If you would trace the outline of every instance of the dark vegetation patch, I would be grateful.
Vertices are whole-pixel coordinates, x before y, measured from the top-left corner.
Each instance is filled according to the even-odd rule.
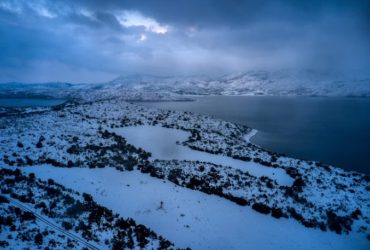
[[[269,206],[259,203],[255,203],[252,205],[252,209],[253,209],[260,213],[265,214],[270,214],[271,208]]]
[[[51,138],[44,138],[37,134],[33,138],[31,147],[39,152],[46,152],[38,158],[24,154],[29,146],[26,140],[18,140],[16,149],[3,155],[3,162],[11,166],[18,166],[40,164],[48,164],[59,167],[79,167],[102,168],[108,166],[113,166],[120,171],[138,169],[142,172],[156,178],[168,180],[180,186],[225,198],[242,206],[253,206],[257,203],[258,210],[264,212],[261,206],[265,206],[271,208],[269,214],[275,218],[288,217],[296,220],[306,227],[311,227],[338,232],[346,232],[351,230],[349,224],[358,219],[369,222],[366,214],[362,214],[360,208],[352,212],[347,209],[327,215],[329,208],[339,204],[335,202],[328,202],[326,207],[321,207],[309,201],[308,192],[313,187],[319,187],[315,191],[326,190],[333,187],[338,191],[347,191],[351,194],[358,192],[357,188],[365,184],[365,191],[370,192],[370,177],[356,173],[336,172],[335,168],[318,162],[296,161],[286,164],[279,159],[282,155],[271,152],[250,143],[241,142],[242,136],[249,131],[247,127],[226,122],[212,120],[186,112],[178,113],[171,111],[148,111],[140,107],[129,107],[114,101],[101,105],[96,101],[80,106],[76,105],[77,110],[71,109],[67,112],[62,108],[58,109],[58,117],[77,118],[78,121],[87,121],[94,125],[98,124],[105,127],[116,128],[127,126],[135,126],[147,124],[185,130],[191,134],[187,141],[180,144],[196,150],[216,154],[226,155],[235,159],[246,161],[252,161],[268,167],[284,169],[288,175],[295,180],[291,187],[280,186],[274,181],[266,177],[257,178],[250,176],[245,172],[230,171],[225,167],[215,165],[211,167],[205,163],[184,161],[180,163],[175,161],[149,162],[150,154],[141,149],[128,144],[123,137],[101,128],[96,129],[96,134],[89,134],[83,137],[80,132],[67,134],[69,145],[60,152],[62,159],[55,159],[47,153],[48,147],[54,143]],[[27,193],[11,195],[24,202],[34,202],[43,212],[54,216],[53,209],[59,206],[57,202],[46,204],[37,200]],[[69,216],[77,218],[87,212],[83,201],[66,201]],[[7,178],[6,183],[13,186],[16,181],[22,181],[22,176],[15,178]],[[99,209],[89,218],[95,223],[95,218],[101,213]],[[48,189],[49,195],[59,196],[55,189]],[[254,190],[244,196],[237,191]],[[347,178],[352,184],[336,179],[338,177]],[[194,166],[191,172],[184,169],[188,165]],[[328,177],[335,177],[333,181],[327,186]],[[2,191],[10,193],[9,189],[2,187]],[[131,245],[133,240],[128,240],[125,244]],[[121,242],[117,239],[116,246],[120,246]],[[115,104],[118,109],[110,110]],[[339,216],[335,213],[342,214],[349,214],[345,216]],[[312,169],[317,170],[312,177]],[[80,224],[81,228],[85,228],[86,224]],[[322,192],[321,196],[329,193]]]
[[[1,189],[0,204],[9,204],[6,206],[0,205],[0,232],[8,232],[9,235],[14,235],[10,232],[15,232],[16,239],[37,246],[43,246],[52,249],[57,245],[63,244],[54,236],[56,242],[45,241],[48,234],[53,234],[52,231],[41,232],[36,225],[36,216],[31,212],[23,210],[10,203],[8,197],[23,203],[30,207],[32,207],[41,215],[55,221],[59,221],[61,227],[68,231],[77,232],[86,240],[108,245],[113,249],[122,249],[122,247],[133,249],[138,245],[142,248],[151,248],[152,241],[158,241],[161,249],[173,249],[173,244],[157,234],[143,225],[136,224],[134,220],[129,218],[125,219],[114,213],[110,210],[96,203],[91,195],[85,193],[81,196],[50,179],[46,181],[37,180],[33,174],[27,176],[22,174],[19,170],[0,169],[0,185]],[[77,247],[77,242],[73,241],[67,241],[67,245],[73,248]],[[109,238],[101,239],[98,233],[102,233]],[[0,244],[6,247],[8,243],[5,241]]]
[[[268,202],[268,196],[263,195],[263,190],[270,190],[281,193],[281,199],[291,199],[294,203],[307,208],[315,208],[314,204],[310,202],[302,195],[306,182],[300,174],[292,168],[287,170],[290,176],[294,176],[295,180],[291,187],[280,186],[274,181],[265,176],[257,178],[239,170],[231,169],[224,167],[224,166],[201,162],[181,161],[174,160],[170,161],[163,161],[155,160],[152,165],[139,165],[138,169],[143,173],[149,174],[153,177],[161,179],[166,179],[177,185],[224,198],[242,206],[249,206],[257,212],[268,215],[269,214],[276,219],[283,218],[291,218],[298,221],[304,226],[308,228],[318,228],[324,231],[328,229],[339,233],[343,232],[350,233],[352,223],[362,215],[360,209],[356,210],[347,217],[340,217],[330,216],[330,220],[326,218],[326,214],[322,217],[319,215],[305,218],[298,210],[293,207],[287,206],[283,200],[272,206]],[[244,197],[239,197],[232,194],[232,190],[247,189],[257,187],[262,194],[258,196],[250,198]],[[183,168],[188,165],[192,167]]]

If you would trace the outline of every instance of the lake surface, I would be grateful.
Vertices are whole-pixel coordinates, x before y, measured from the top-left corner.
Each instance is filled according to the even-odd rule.
[[[309,160],[315,160],[341,167],[348,170],[353,170],[370,174],[370,98],[303,97],[270,97],[245,96],[241,97],[227,96],[198,97],[195,102],[144,102],[139,104],[150,107],[193,112],[201,114],[211,115],[217,118],[246,125],[260,131],[252,138],[252,142],[265,148],[297,158]]]
[[[53,106],[61,104],[65,102],[67,100],[61,99],[55,99],[35,98],[0,98],[0,107],[38,107]]]

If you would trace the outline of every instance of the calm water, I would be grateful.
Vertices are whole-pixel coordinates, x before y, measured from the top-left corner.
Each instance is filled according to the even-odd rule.
[[[65,102],[67,100],[61,99],[53,99],[33,98],[0,98],[0,107],[38,107],[53,106],[61,104]]]
[[[202,97],[193,102],[146,102],[141,104],[150,107],[194,112],[202,114],[212,115],[218,118],[247,125],[258,130],[257,135],[252,138],[252,142],[268,149],[294,157],[310,160],[316,160],[341,167],[348,170],[354,170],[370,174],[370,99],[362,98],[336,98],[314,97]]]

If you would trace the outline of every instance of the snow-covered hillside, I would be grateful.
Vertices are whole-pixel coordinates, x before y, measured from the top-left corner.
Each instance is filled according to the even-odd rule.
[[[81,103],[68,102],[55,108],[29,108],[3,113],[0,119],[0,181],[1,186],[0,207],[0,245],[13,249],[53,246],[57,249],[63,249],[70,244],[76,247],[88,244],[100,249],[151,248],[165,249],[174,247],[200,249],[368,249],[370,220],[370,192],[368,176],[315,162],[290,158],[263,149],[246,140],[254,130],[241,125],[191,113],[152,109],[128,103],[122,98]]]
[[[272,73],[259,71],[214,77],[163,77],[136,75],[120,77],[108,83],[92,84],[49,83],[45,84],[0,84],[0,97],[53,97],[68,99],[65,103],[51,107],[0,108],[0,246],[11,249],[43,247],[58,249],[86,247],[92,249],[166,249],[191,247],[195,249],[368,249],[370,239],[370,181],[368,176],[315,162],[290,158],[261,148],[251,143],[249,139],[257,132],[245,126],[191,113],[144,108],[127,101],[189,100],[193,95],[309,95],[370,96],[368,80],[335,80],[331,78],[279,72]]]
[[[265,71],[250,71],[246,72],[225,75],[218,77],[167,77],[145,76],[140,75],[125,77],[127,76],[120,77],[108,83],[108,86],[113,86],[116,88],[125,88],[149,91],[166,91],[179,94],[218,95],[293,95],[316,96],[370,96],[370,78],[364,79],[359,79],[330,75],[324,75],[312,72],[302,71],[297,72],[291,71],[275,71],[271,72]]]
[[[322,96],[370,96],[370,78],[349,77],[337,75],[320,74],[316,72],[306,71],[250,71],[246,72],[231,74],[215,77],[198,76],[186,77],[181,77],[141,75],[137,75],[121,76],[107,83],[95,84],[79,84],[57,83],[35,84],[24,84],[14,83],[0,84],[1,96],[18,95],[39,95],[90,100],[118,97],[134,100],[184,100],[184,95],[257,95]]]

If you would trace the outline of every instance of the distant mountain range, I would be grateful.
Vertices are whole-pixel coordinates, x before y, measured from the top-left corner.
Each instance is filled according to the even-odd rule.
[[[186,77],[182,77],[142,75],[135,75],[121,76],[107,83],[91,84],[53,83],[36,84],[12,83],[0,84],[0,96],[19,95],[42,95],[62,97],[88,97],[86,95],[100,97],[125,96],[135,93],[135,96],[141,95],[140,99],[144,93],[162,95],[176,97],[187,95],[262,95],[293,96],[357,96],[366,97],[370,96],[370,78],[358,78],[358,79],[317,73],[309,71],[277,71],[273,72],[265,71],[250,71],[246,72],[231,74],[215,77],[198,76]]]

